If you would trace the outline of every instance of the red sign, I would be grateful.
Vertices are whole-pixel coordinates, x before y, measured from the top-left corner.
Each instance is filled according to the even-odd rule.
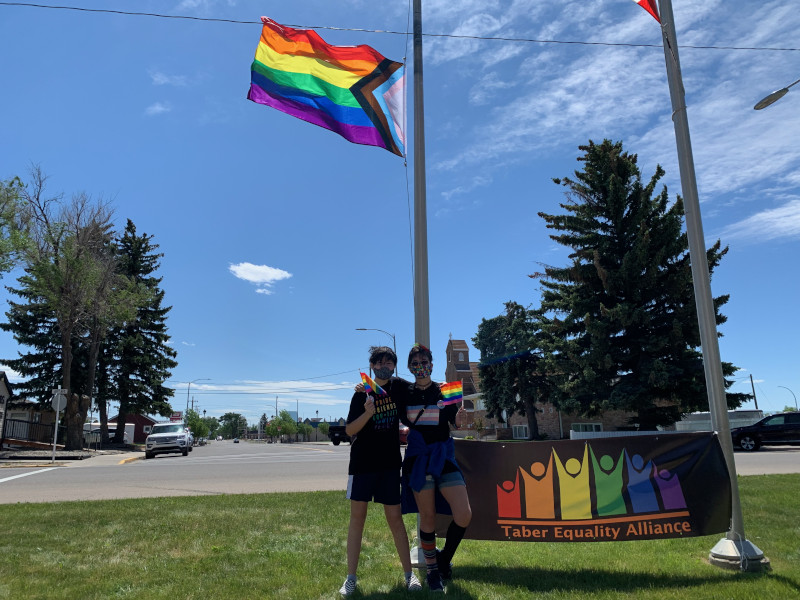
[[[173,412],[170,417],[170,422],[179,422],[183,421],[183,413],[181,412]]]

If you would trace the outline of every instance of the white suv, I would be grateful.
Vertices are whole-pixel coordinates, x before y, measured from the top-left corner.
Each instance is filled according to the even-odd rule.
[[[146,440],[145,449],[145,459],[153,458],[157,453],[164,453],[181,452],[183,456],[187,456],[190,449],[190,437],[182,423],[157,423],[152,426],[152,429]]]

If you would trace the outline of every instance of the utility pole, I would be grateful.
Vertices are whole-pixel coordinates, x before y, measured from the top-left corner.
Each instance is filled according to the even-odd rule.
[[[750,374],[751,389],[752,389],[754,404],[755,402],[755,409],[758,410],[758,406],[757,402],[756,393],[754,388],[754,384],[752,374]]]

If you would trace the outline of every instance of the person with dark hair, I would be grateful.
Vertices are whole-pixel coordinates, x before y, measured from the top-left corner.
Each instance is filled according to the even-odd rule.
[[[455,424],[458,413],[465,410],[457,404],[445,404],[439,385],[431,380],[433,365],[432,353],[424,346],[415,343],[408,356],[408,367],[416,381],[407,387],[403,395],[401,421],[409,427],[408,443],[403,464],[404,512],[419,512],[420,524],[420,545],[425,557],[428,588],[433,592],[444,592],[443,579],[452,579],[451,561],[471,519],[472,513],[464,478],[455,458],[453,438],[450,433],[450,425]],[[440,553],[436,547],[435,522],[437,512],[449,511],[454,516],[447,532],[444,547]],[[408,492],[409,488],[413,494],[413,503]]]
[[[393,396],[396,389],[408,387],[409,382],[392,376],[397,362],[396,354],[391,348],[380,346],[370,348],[370,367],[374,375],[374,381],[386,394],[380,394],[376,391],[365,392],[360,383],[352,398],[346,426],[346,433],[352,438],[348,474],[347,497],[350,501],[351,507],[347,541],[347,577],[339,591],[341,595],[347,597],[355,592],[357,580],[356,574],[369,502],[373,501],[384,505],[385,517],[391,531],[404,573],[406,589],[418,592],[422,587],[412,568],[410,557],[408,536],[402,516],[400,497],[400,477],[401,457],[399,437],[399,411]]]

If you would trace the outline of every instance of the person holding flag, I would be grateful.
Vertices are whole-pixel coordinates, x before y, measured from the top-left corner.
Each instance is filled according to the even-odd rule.
[[[419,344],[415,344],[408,355],[408,367],[416,382],[405,388],[401,401],[401,421],[410,428],[402,473],[404,512],[418,512],[420,519],[420,546],[423,550],[426,564],[428,586],[431,592],[444,592],[443,579],[452,579],[451,561],[471,519],[472,513],[464,478],[456,461],[450,427],[464,410],[460,382],[439,385],[431,380],[433,363],[431,350]],[[453,520],[448,529],[443,550],[439,552],[436,547],[435,518],[437,513],[452,514]]]
[[[370,364],[375,380],[361,372],[362,380],[352,398],[345,431],[352,438],[348,473],[347,498],[352,502],[347,540],[347,577],[339,591],[345,598],[355,592],[357,580],[356,576],[369,501],[384,504],[385,517],[391,531],[404,573],[406,588],[410,591],[419,591],[423,588],[412,568],[409,549],[409,541],[402,515],[400,497],[400,477],[401,457],[399,437],[399,410],[392,394],[401,388],[407,388],[411,383],[392,376],[397,362],[396,354],[391,348],[384,346],[370,347]]]

